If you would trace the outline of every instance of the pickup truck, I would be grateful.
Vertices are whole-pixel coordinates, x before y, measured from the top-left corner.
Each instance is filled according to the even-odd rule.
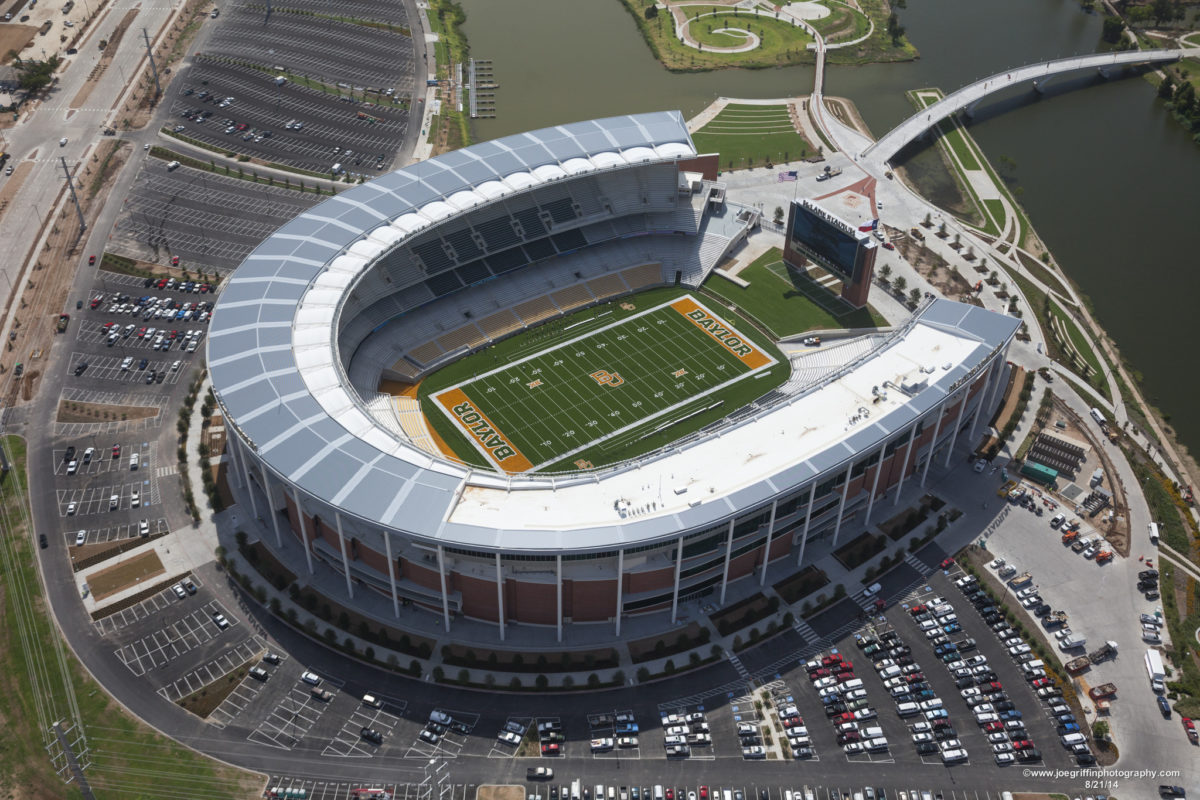
[[[1198,737],[1197,729],[1195,723],[1191,718],[1183,717],[1182,722],[1186,733],[1190,741],[1194,744],[1200,743],[1200,737]]]
[[[1112,697],[1117,691],[1117,687],[1112,683],[1107,683],[1089,689],[1088,694],[1091,699],[1096,700]]]
[[[62,333],[66,331],[70,320],[70,315],[65,313],[59,315],[56,326],[57,333]]]
[[[1086,639],[1076,636],[1073,634],[1063,638],[1060,642],[1059,647],[1065,652],[1073,649],[1082,648],[1086,645]]]
[[[1113,641],[1106,641],[1103,646],[1089,653],[1088,657],[1091,663],[1099,663],[1110,658],[1114,658],[1117,653],[1117,644]]]
[[[1091,540],[1086,537],[1075,538],[1075,540],[1071,545],[1072,552],[1080,553],[1087,548],[1091,544]]]

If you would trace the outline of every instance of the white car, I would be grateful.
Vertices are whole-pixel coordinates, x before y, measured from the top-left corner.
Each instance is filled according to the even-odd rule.
[[[78,460],[73,460],[69,462],[67,469],[67,474],[72,475],[76,474],[78,467]]]
[[[997,765],[1002,766],[1006,766],[1015,763],[1016,759],[1013,753],[1006,752],[1004,753],[996,753],[994,759]]]
[[[67,505],[66,513],[69,517],[76,513],[77,506],[76,502],[72,502]]]
[[[310,671],[304,671],[301,676],[302,681],[313,686],[318,686],[322,679],[317,674]]]
[[[225,629],[229,627],[229,622],[223,614],[219,613],[215,613],[213,616],[214,623],[221,629]]]
[[[499,742],[510,744],[515,746],[520,744],[522,737],[515,733],[514,732],[505,730],[498,735]]]
[[[139,536],[144,537],[149,536],[149,527],[148,520],[144,519],[139,522]]]
[[[81,546],[85,543],[86,539],[86,530],[81,530],[77,532],[75,543],[76,546]]]
[[[120,499],[119,495],[114,494],[110,496],[110,510],[114,510],[118,508],[120,503]]]
[[[138,491],[134,490],[131,495],[131,508],[138,508],[140,505],[140,495]]]
[[[64,137],[60,139],[59,143],[60,147],[61,147],[65,146],[68,142],[68,137]]]

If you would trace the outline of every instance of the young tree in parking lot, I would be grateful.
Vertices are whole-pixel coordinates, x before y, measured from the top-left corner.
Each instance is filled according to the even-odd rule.
[[[920,302],[922,294],[919,288],[913,288],[910,293],[909,298],[910,302],[914,305]]]
[[[889,282],[892,273],[892,269],[890,265],[884,264],[880,269],[880,276],[884,283]]]
[[[904,292],[907,287],[907,282],[905,276],[898,276],[894,282],[894,286],[897,292]]]
[[[782,224],[784,217],[784,209],[778,205],[774,210],[774,223],[777,225]]]

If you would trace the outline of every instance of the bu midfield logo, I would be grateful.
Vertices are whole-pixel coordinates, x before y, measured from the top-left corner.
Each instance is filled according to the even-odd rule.
[[[624,383],[624,379],[617,373],[610,373],[605,370],[599,370],[589,374],[598,384],[613,387],[619,386]]]

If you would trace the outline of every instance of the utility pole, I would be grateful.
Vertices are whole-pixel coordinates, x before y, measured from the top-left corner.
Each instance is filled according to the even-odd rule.
[[[154,60],[151,46],[146,29],[143,27],[143,34],[150,66],[152,71],[156,87],[155,99],[159,98],[162,94],[161,87],[159,83],[158,71]]]
[[[66,757],[67,766],[79,788],[80,792],[86,800],[96,800],[96,799],[72,748],[60,721],[54,723],[52,727],[58,743]]]
[[[80,231],[81,233],[87,229],[87,227],[75,189],[73,180],[64,158],[60,156],[60,161],[62,165],[69,189],[78,215]]]

